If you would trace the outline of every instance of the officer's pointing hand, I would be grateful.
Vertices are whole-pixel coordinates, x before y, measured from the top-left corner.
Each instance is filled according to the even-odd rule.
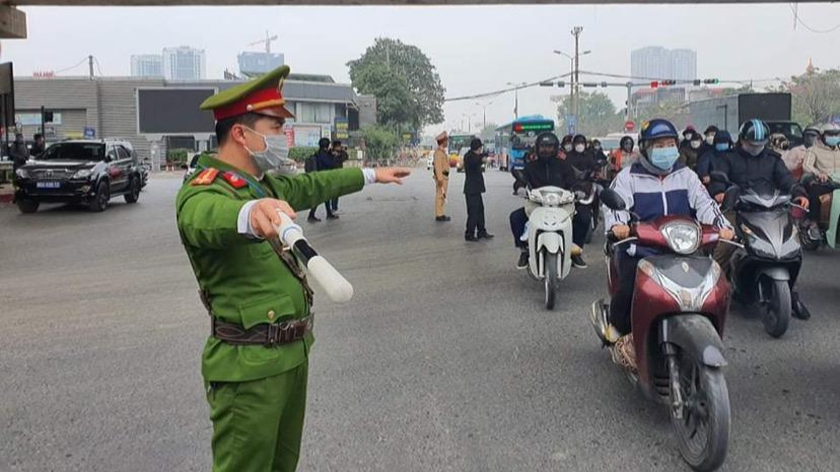
[[[395,168],[380,168],[376,169],[376,182],[385,184],[394,183],[401,185],[403,183],[402,179],[410,175],[411,173],[410,169],[394,167]]]
[[[249,218],[251,226],[258,237],[268,239],[278,237],[277,228],[281,221],[278,211],[287,215],[294,220],[297,215],[287,202],[275,199],[265,198],[257,201],[251,209]]]

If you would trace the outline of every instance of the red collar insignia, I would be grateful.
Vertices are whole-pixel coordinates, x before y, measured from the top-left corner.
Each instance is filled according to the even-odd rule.
[[[229,171],[222,174],[222,178],[229,184],[236,189],[242,188],[248,185],[247,181],[234,172]]]

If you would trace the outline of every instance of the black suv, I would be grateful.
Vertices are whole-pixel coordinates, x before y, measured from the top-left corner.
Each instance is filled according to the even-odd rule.
[[[48,147],[45,152],[16,171],[16,187],[15,200],[21,212],[30,213],[37,211],[40,203],[79,203],[87,205],[93,211],[104,211],[110,199],[115,196],[123,195],[127,203],[134,203],[138,200],[143,182],[140,164],[129,141],[114,139],[96,140],[69,140],[56,143]]]

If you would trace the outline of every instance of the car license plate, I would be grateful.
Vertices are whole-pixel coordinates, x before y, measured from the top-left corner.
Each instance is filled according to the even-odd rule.
[[[37,188],[51,189],[55,189],[60,188],[60,182],[37,182],[36,185]]]

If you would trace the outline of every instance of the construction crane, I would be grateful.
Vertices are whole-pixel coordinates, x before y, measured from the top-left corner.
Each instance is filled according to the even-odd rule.
[[[266,31],[266,35],[265,39],[248,44],[248,46],[252,46],[261,44],[265,44],[265,52],[270,55],[271,51],[271,42],[278,40],[278,35],[270,36],[268,31]]]

